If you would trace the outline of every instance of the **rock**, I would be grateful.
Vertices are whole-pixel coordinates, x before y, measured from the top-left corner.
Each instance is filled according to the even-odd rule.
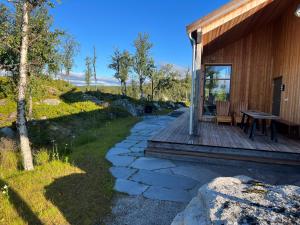
[[[10,138],[14,138],[15,137],[15,133],[14,130],[8,127],[3,127],[5,128],[1,128],[0,131],[3,135]]]
[[[236,177],[223,177],[217,178],[211,182],[203,186],[199,189],[198,194],[190,203],[184,211],[177,215],[172,224],[173,225],[180,225],[213,224],[217,225],[222,224],[256,224],[265,225],[269,224],[273,225],[282,224],[300,224],[300,187],[294,186],[276,186],[268,185],[244,176],[238,176]]]
[[[142,106],[138,105],[136,105],[128,100],[129,99],[117,99],[119,100],[115,100],[112,104],[112,106],[118,107],[122,108],[128,112],[133,116],[140,116],[142,115],[144,110]]]
[[[6,99],[0,99],[0,106],[2,106],[6,105]]]
[[[60,104],[62,102],[60,100],[56,99],[46,99],[41,102],[48,105],[56,106]]]
[[[161,110],[161,106],[158,104],[160,103],[154,102],[153,105],[154,106],[156,110]]]
[[[110,104],[111,103],[107,102],[100,100],[96,97],[91,95],[85,94],[83,94],[83,99],[86,101],[90,101],[101,107],[106,108],[110,106]]]
[[[49,94],[54,95],[58,95],[59,92],[56,88],[48,86],[46,87]]]

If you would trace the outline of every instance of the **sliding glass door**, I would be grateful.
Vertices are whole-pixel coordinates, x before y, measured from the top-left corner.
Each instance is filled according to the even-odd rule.
[[[230,95],[230,89],[231,69],[232,71],[231,65],[205,65],[205,69],[204,98],[204,115],[208,115],[212,116],[216,115],[216,101],[229,101]]]

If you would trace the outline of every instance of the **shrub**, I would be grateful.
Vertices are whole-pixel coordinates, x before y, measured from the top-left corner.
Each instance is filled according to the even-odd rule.
[[[50,156],[47,150],[48,149],[42,149],[36,153],[34,157],[34,161],[36,165],[44,165],[50,161]]]

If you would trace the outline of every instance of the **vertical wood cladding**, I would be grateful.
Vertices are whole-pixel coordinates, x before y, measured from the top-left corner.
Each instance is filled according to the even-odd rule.
[[[219,64],[232,64],[231,91],[231,96],[230,96],[232,111],[237,111],[236,104],[242,101],[248,102],[249,109],[254,109],[266,112],[272,112],[273,90],[273,79],[282,76],[286,89],[282,94],[280,115],[283,119],[295,122],[300,123],[300,18],[297,18],[294,14],[298,1],[293,1],[293,3],[278,19],[258,29],[253,28],[252,32],[238,40],[217,50],[211,54],[206,55],[204,50],[203,64],[208,64],[212,63]]]

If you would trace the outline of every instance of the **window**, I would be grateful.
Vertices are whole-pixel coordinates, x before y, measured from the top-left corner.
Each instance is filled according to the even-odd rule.
[[[229,65],[206,65],[205,68],[205,84],[204,92],[205,90],[204,97],[205,95],[204,102],[204,115],[209,115],[213,116],[216,115],[216,101],[228,101],[230,97],[230,86],[231,70],[231,66]]]

